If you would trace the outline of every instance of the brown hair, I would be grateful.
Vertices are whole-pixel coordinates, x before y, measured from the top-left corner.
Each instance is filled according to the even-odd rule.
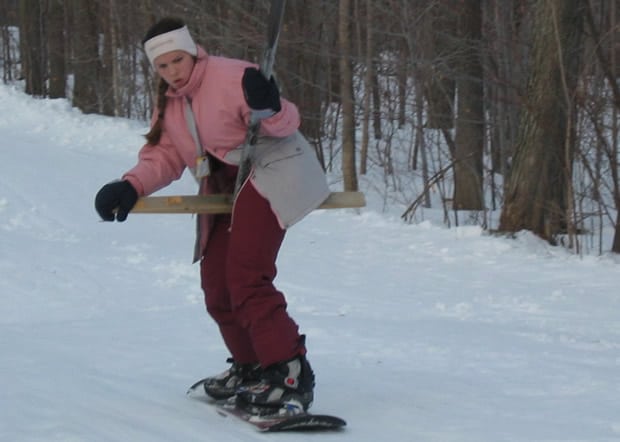
[[[167,100],[166,93],[169,87],[162,77],[159,80],[156,106],[158,111],[157,119],[145,137],[149,145],[157,145],[160,141],[163,129],[163,122]]]

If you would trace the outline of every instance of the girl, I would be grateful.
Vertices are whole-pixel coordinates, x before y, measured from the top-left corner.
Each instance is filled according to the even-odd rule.
[[[230,193],[233,189],[251,112],[259,112],[262,119],[252,172],[241,188],[234,202],[232,214],[199,215],[194,259],[200,261],[201,283],[205,296],[206,309],[218,325],[225,344],[232,355],[230,368],[221,374],[202,380],[206,393],[217,398],[237,396],[237,402],[254,406],[276,407],[295,405],[306,410],[313,400],[314,374],[307,360],[304,336],[299,334],[297,325],[287,312],[284,295],[274,287],[277,254],[285,235],[285,230],[321,204],[330,195],[325,176],[313,150],[298,130],[300,119],[296,105],[280,97],[274,78],[266,79],[252,63],[209,55],[195,43],[182,20],[166,18],[151,26],[142,42],[148,59],[160,78],[159,93],[150,131],[146,136],[147,143],[140,150],[137,164],[118,180],[104,185],[95,197],[96,210],[104,221],[124,221],[139,197],[152,194],[180,177],[187,166],[198,180],[200,194]]]

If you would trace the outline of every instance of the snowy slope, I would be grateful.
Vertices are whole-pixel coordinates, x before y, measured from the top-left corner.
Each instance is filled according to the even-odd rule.
[[[99,187],[133,165],[146,126],[138,122],[80,114],[62,100],[35,100],[8,86],[0,87],[0,377],[0,441],[191,441],[312,440],[370,442],[381,441],[620,441],[620,275],[617,257],[586,257],[580,259],[524,233],[514,240],[488,236],[477,227],[445,228],[438,223],[404,224],[370,206],[359,213],[348,210],[316,211],[289,232],[280,256],[278,285],[287,295],[290,310],[308,337],[309,355],[318,377],[314,411],[340,414],[350,423],[344,432],[321,436],[287,434],[267,436],[217,415],[211,408],[184,395],[193,381],[224,369],[226,354],[215,327],[204,311],[196,266],[192,266],[193,220],[189,215],[131,215],[125,224],[99,222],[92,200]],[[165,193],[194,193],[194,183],[187,176]]]

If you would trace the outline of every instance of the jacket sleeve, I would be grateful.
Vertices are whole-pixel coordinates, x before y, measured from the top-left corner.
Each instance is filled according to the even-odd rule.
[[[279,112],[268,118],[261,121],[261,134],[266,136],[279,137],[287,137],[293,134],[300,126],[300,116],[297,106],[291,102],[281,97],[281,104],[282,108]]]
[[[186,165],[181,156],[164,131],[160,143],[154,146],[146,144],[141,149],[138,155],[138,162],[135,167],[124,174],[122,178],[128,180],[134,187],[140,196],[149,195],[165,187],[175,180],[179,179],[182,175]]]

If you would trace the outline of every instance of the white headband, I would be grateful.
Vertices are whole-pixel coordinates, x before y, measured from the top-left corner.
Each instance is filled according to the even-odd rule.
[[[144,43],[144,47],[147,57],[153,67],[154,65],[154,61],[159,55],[176,50],[182,50],[189,53],[194,56],[198,55],[197,47],[191,36],[187,26],[183,27],[155,36]]]

